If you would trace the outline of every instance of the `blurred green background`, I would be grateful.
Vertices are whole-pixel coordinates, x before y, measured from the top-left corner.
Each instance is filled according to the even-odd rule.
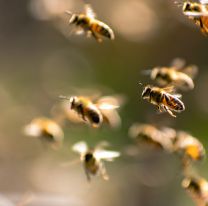
[[[155,123],[190,132],[201,140],[206,149],[208,144],[207,136],[208,110],[207,104],[208,100],[207,90],[208,86],[207,56],[208,40],[190,20],[182,14],[181,9],[176,6],[173,0],[140,0],[88,1],[97,13],[99,19],[104,21],[114,29],[116,37],[115,41],[106,40],[100,45],[92,38],[88,39],[83,36],[70,35],[70,27],[68,23],[68,16],[64,14],[65,9],[81,13],[84,3],[80,0],[30,0],[12,1],[0,0],[0,7],[1,16],[0,23],[0,97],[1,101],[0,140],[0,191],[7,196],[21,195],[28,191],[49,197],[44,203],[30,203],[29,205],[105,205],[140,205],[151,206],[172,205],[182,206],[194,204],[181,187],[181,173],[179,159],[163,153],[143,150],[138,157],[129,157],[124,155],[113,163],[106,163],[107,170],[110,176],[110,181],[106,182],[99,178],[94,178],[91,184],[87,183],[81,164],[74,165],[66,168],[60,167],[61,163],[78,157],[70,151],[71,145],[77,141],[84,140],[93,145],[104,139],[110,142],[112,150],[125,151],[125,147],[133,143],[128,136],[128,128],[133,122]],[[50,116],[50,111],[53,105],[61,100],[57,97],[61,94],[68,95],[73,88],[95,88],[106,87],[113,93],[124,94],[127,98],[127,102],[120,110],[122,121],[122,128],[118,130],[112,130],[107,127],[96,130],[91,129],[85,125],[83,126],[69,124],[64,128],[65,136],[64,147],[58,151],[43,147],[39,141],[26,137],[22,133],[22,128],[33,118],[42,115]],[[184,58],[188,64],[196,64],[199,68],[199,73],[195,81],[196,85],[194,90],[183,94],[183,100],[186,106],[186,111],[178,115],[176,119],[172,118],[166,114],[157,114],[155,107],[146,102],[141,100],[142,87],[138,83],[150,83],[148,77],[141,74],[142,70],[158,66],[167,66],[176,57]],[[205,161],[197,165],[202,176],[207,177],[208,163]],[[55,196],[63,199],[50,202]],[[62,201],[67,197],[71,203]]]

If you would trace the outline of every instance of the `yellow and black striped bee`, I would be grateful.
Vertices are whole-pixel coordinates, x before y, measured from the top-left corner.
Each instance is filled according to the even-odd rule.
[[[149,124],[144,124],[136,123],[132,125],[129,130],[129,136],[135,139],[138,144],[138,145],[143,144],[153,145],[154,147],[163,149],[164,150],[168,152],[172,152],[173,150],[173,143],[175,139],[176,135],[176,131],[174,129],[167,127],[157,128],[156,126]]]
[[[184,166],[189,166],[186,164],[189,164],[191,160],[192,161],[198,161],[204,158],[205,156],[205,150],[202,143],[199,140],[188,133],[183,131],[178,131],[176,136],[176,140],[174,146],[174,148],[175,152],[179,153],[182,157],[183,162]]]
[[[185,110],[185,107],[183,102],[179,99],[182,96],[179,94],[172,94],[173,92],[173,87],[171,87],[161,88],[149,85],[146,85],[142,93],[142,98],[157,106],[159,111],[162,112],[168,112],[172,117],[176,117],[176,115],[172,112],[181,112]]]
[[[103,150],[102,148],[102,144],[97,145],[94,149],[89,149],[85,141],[81,141],[73,145],[72,150],[80,154],[80,159],[84,166],[85,173],[88,181],[90,181],[92,175],[100,175],[104,180],[108,180],[109,178],[102,160],[111,161],[120,156],[120,153],[115,151],[111,151]]]
[[[201,0],[198,2],[194,2],[187,0],[185,1],[184,1],[182,10],[184,14],[185,15],[189,17],[189,19],[193,20],[197,26],[199,26],[203,34],[208,35],[208,1],[206,0]]]
[[[61,146],[62,142],[64,138],[64,134],[62,129],[54,120],[44,117],[39,117],[34,119],[29,123],[29,124],[24,127],[24,134],[28,136],[39,138],[44,142],[46,142],[50,144],[54,149],[56,149]]]
[[[183,179],[182,183],[182,187],[186,190],[189,195],[193,200],[196,204],[198,206],[207,206],[208,204],[208,184],[207,180],[201,177],[194,175],[196,176],[188,176]]]
[[[75,25],[75,32],[76,34],[80,34],[84,33],[88,36],[87,37],[93,36],[98,42],[102,42],[103,41],[102,36],[105,37],[106,37],[112,40],[115,38],[113,30],[106,24],[105,23],[101,21],[96,19],[96,15],[89,4],[86,4],[85,7],[85,13],[77,14],[67,11],[67,13],[71,15],[71,17],[69,21],[69,23]]]
[[[120,126],[121,122],[120,116],[116,110],[119,106],[120,102],[119,98],[118,98],[111,96],[105,96],[100,98],[95,101],[88,97],[82,96],[75,96],[69,97],[71,98],[61,96],[61,98],[68,99],[70,103],[70,109],[67,105],[66,111],[68,116],[71,120],[75,119],[75,122],[79,122],[79,121],[88,123],[93,127],[100,127],[102,124],[104,122],[115,128],[119,126]]]
[[[183,59],[177,58],[173,60],[170,67],[156,67],[151,70],[150,76],[152,80],[156,81],[157,84],[163,87],[166,87],[172,85],[176,88],[178,88],[184,90],[190,90],[194,88],[194,84],[193,79],[196,75],[198,70],[197,66],[193,65],[191,65],[185,66],[185,62]]]

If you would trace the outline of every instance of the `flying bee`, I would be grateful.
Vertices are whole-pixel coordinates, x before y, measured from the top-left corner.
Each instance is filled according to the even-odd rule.
[[[152,145],[158,148],[164,149],[165,151],[172,152],[173,148],[173,143],[176,136],[176,132],[174,129],[166,127],[164,127],[160,129],[153,125],[149,124],[142,124],[136,123],[132,125],[129,130],[129,136],[135,139],[138,144],[144,143],[150,145]]]
[[[63,130],[62,129],[54,120],[44,117],[40,117],[32,120],[29,124],[24,127],[24,134],[28,136],[39,138],[45,142],[49,143],[52,147],[56,149],[57,147],[61,146],[64,136]]]
[[[208,184],[207,180],[201,177],[189,176],[187,177],[185,177],[182,182],[182,186],[187,192],[193,200],[194,201],[195,201],[197,206],[207,206],[208,204]]]
[[[203,34],[208,35],[208,1],[206,0],[201,0],[198,2],[192,2],[188,0],[185,0],[183,4],[182,10],[184,15],[188,16],[189,19],[193,20],[196,25],[199,26]]]
[[[115,151],[111,151],[103,150],[101,146],[101,144],[96,147],[93,149],[88,148],[87,144],[84,142],[82,141],[77,143],[72,146],[72,150],[80,154],[80,159],[83,164],[86,176],[88,181],[90,181],[92,175],[100,175],[104,180],[108,180],[109,178],[102,160],[111,161],[120,156],[120,153]]]
[[[180,132],[177,132],[176,139],[174,146],[174,150],[182,156],[182,159],[185,167],[191,160],[194,161],[198,161],[204,158],[205,156],[205,150],[202,143],[199,140],[188,133],[182,131],[178,131]]]
[[[151,79],[156,81],[160,86],[165,87],[172,85],[176,88],[178,88],[184,90],[190,90],[194,88],[194,84],[193,79],[196,75],[198,70],[197,66],[193,65],[191,65],[185,66],[185,62],[183,59],[177,58],[173,60],[170,66],[171,67],[156,67],[151,70],[150,75]]]
[[[162,112],[168,112],[172,117],[176,117],[176,115],[172,112],[180,112],[185,110],[185,107],[183,102],[179,99],[182,96],[179,94],[172,94],[173,92],[173,87],[171,87],[161,88],[149,85],[148,85],[144,87],[142,94],[142,98],[157,106],[159,111]]]
[[[117,111],[116,110],[119,106],[120,102],[119,98],[114,97],[110,96],[105,96],[98,99],[94,102],[91,98],[83,96],[75,96],[69,97],[71,98],[61,96],[61,98],[69,100],[70,104],[70,108],[67,106],[66,110],[67,114],[71,119],[75,119],[75,122],[83,121],[90,124],[93,127],[100,127],[102,124],[104,122],[115,128],[119,126],[121,124],[121,120],[119,115]]]
[[[75,32],[76,34],[80,34],[84,33],[88,36],[87,37],[93,36],[98,42],[102,42],[103,41],[102,37],[106,37],[112,40],[115,38],[113,30],[106,24],[101,21],[96,19],[96,15],[89,4],[86,4],[85,7],[85,12],[83,13],[77,14],[67,11],[68,14],[72,16],[71,17],[69,21],[69,24],[71,24],[75,25]]]

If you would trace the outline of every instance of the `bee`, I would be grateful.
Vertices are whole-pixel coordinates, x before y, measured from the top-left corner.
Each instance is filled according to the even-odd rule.
[[[86,4],[85,7],[85,11],[84,13],[76,14],[69,11],[66,11],[71,17],[69,21],[69,24],[72,24],[76,26],[75,28],[75,32],[76,34],[80,34],[84,33],[89,37],[93,36],[98,42],[102,42],[103,41],[102,37],[104,37],[108,38],[112,40],[115,38],[113,30],[106,24],[105,23],[101,21],[96,19],[96,15],[93,10],[91,6],[88,4]]]
[[[179,153],[182,157],[184,165],[185,167],[191,161],[198,161],[204,158],[205,156],[205,150],[202,143],[196,138],[189,134],[189,133],[181,131],[178,131],[176,136],[176,140],[174,145],[175,151],[175,152]]]
[[[187,177],[185,177],[182,182],[182,186],[187,192],[190,196],[196,203],[197,206],[207,206],[208,204],[208,184],[207,180],[201,177],[189,176]]]
[[[98,146],[93,149],[94,148],[89,149],[86,143],[87,142],[82,141],[77,143],[76,143],[72,146],[72,150],[77,153],[80,154],[80,159],[83,164],[85,173],[88,181],[92,180],[91,179],[91,176],[98,175],[100,175],[104,180],[108,180],[109,178],[102,160],[111,161],[120,156],[120,153],[115,151],[110,151],[104,150],[101,148],[101,144],[97,145]]]
[[[182,59],[177,58],[173,60],[170,66],[171,67],[156,67],[151,70],[150,75],[151,79],[156,81],[159,85],[164,87],[172,85],[176,88],[178,88],[184,90],[190,90],[194,88],[194,83],[192,77],[193,79],[196,75],[198,70],[197,66],[193,65],[185,66],[185,61]]]
[[[44,142],[46,142],[48,143],[55,149],[61,146],[62,142],[64,138],[64,134],[62,129],[54,120],[44,117],[40,117],[33,119],[29,124],[24,127],[24,134],[28,136],[39,138]]]
[[[172,112],[181,112],[185,110],[185,108],[184,103],[178,98],[181,98],[182,95],[178,94],[172,94],[173,92],[173,87],[171,87],[161,88],[149,85],[148,85],[144,87],[142,94],[142,98],[157,106],[159,111],[162,112],[168,112],[172,117],[176,117],[176,115]]]
[[[199,26],[203,34],[208,35],[208,1],[206,0],[202,0],[198,2],[193,2],[186,0],[183,4],[183,9],[182,7],[183,14],[189,17],[189,19],[193,20],[197,26]]]
[[[175,139],[176,135],[176,131],[174,129],[166,127],[160,128],[160,129],[153,125],[149,124],[144,124],[136,123],[132,125],[129,130],[129,136],[135,139],[138,144],[144,143],[149,145],[153,145],[155,147],[160,148],[166,150],[164,151],[172,152],[173,148],[173,143]]]
[[[119,99],[115,97],[109,96],[102,97],[95,101],[88,97],[82,96],[73,96],[69,98],[68,97],[60,96],[61,98],[69,100],[70,104],[70,108],[67,106],[66,110],[67,114],[71,119],[75,119],[75,122],[84,122],[89,124],[93,127],[100,127],[104,121],[105,122],[115,128],[119,126],[121,124],[121,120],[119,115],[117,111],[115,110],[120,107],[119,106],[120,101]]]

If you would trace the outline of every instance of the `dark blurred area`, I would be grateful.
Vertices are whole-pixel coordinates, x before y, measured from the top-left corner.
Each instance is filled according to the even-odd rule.
[[[16,203],[28,190],[35,194],[34,200],[27,204],[33,206],[57,205],[61,206],[72,205],[141,205],[152,206],[173,205],[182,206],[194,204],[181,187],[181,167],[178,159],[169,154],[154,150],[141,150],[136,157],[130,157],[124,153],[125,148],[132,144],[132,140],[128,136],[128,128],[135,122],[152,123],[172,127],[179,130],[184,130],[191,133],[203,143],[206,149],[208,144],[207,135],[208,109],[207,105],[208,99],[207,90],[208,86],[207,55],[208,40],[190,20],[182,14],[181,9],[176,6],[172,0],[159,0],[155,1],[141,0],[88,1],[97,13],[98,17],[112,27],[115,32],[115,41],[105,40],[101,45],[92,38],[70,34],[70,27],[68,23],[68,16],[64,14],[65,9],[75,12],[82,12],[84,3],[80,0],[30,0],[12,1],[0,0],[0,12],[2,17],[0,21],[0,96],[1,100],[0,141],[0,188],[1,194]],[[64,128],[65,136],[64,145],[60,150],[56,151],[44,146],[37,140],[24,136],[21,129],[33,118],[37,116],[50,116],[51,107],[60,101],[59,95],[69,95],[76,88],[103,88],[112,93],[124,94],[127,99],[126,105],[119,110],[122,120],[122,127],[118,130],[112,130],[107,127],[99,129],[93,129],[85,125],[77,125],[68,123]],[[142,70],[152,68],[156,66],[168,66],[175,57],[184,58],[188,64],[196,64],[199,68],[199,73],[195,81],[195,90],[183,93],[183,101],[186,106],[186,111],[178,115],[176,119],[171,117],[167,114],[158,114],[155,108],[141,99],[142,88],[139,83],[151,83],[148,76],[142,75]],[[110,149],[124,152],[123,156],[112,163],[105,163],[111,179],[106,182],[100,178],[96,178],[89,184],[86,180],[81,164],[70,165],[69,167],[61,167],[61,163],[78,158],[71,151],[71,147],[75,142],[83,140],[93,145],[104,139],[111,143]],[[196,166],[202,175],[207,178],[207,164],[206,160]],[[10,205],[2,202],[0,196],[0,205]]]

